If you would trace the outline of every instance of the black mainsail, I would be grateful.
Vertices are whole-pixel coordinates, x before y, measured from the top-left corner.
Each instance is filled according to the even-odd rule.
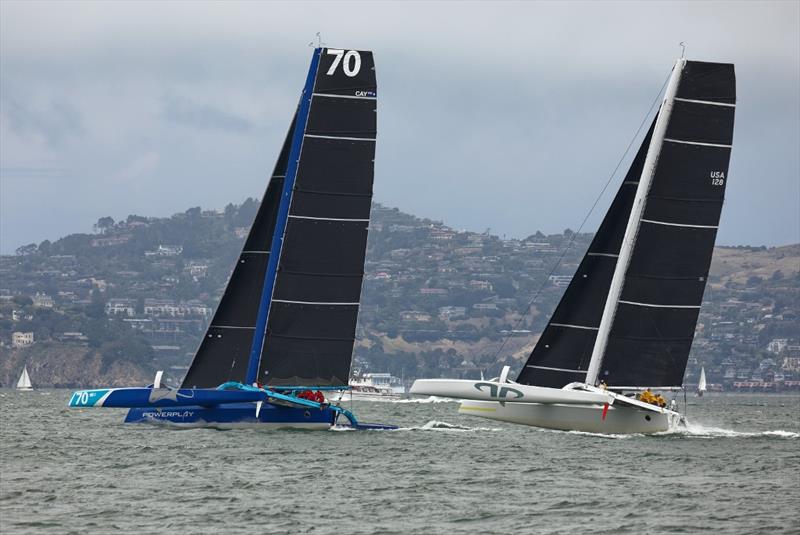
[[[372,194],[376,129],[376,82],[372,52],[324,48],[315,50],[301,100],[274,171],[244,247],[207,332],[181,386],[185,388],[212,388],[229,381],[250,384],[256,382],[273,386],[347,386],[359,306]]]
[[[348,382],[361,292],[373,184],[376,128],[376,80],[372,52],[322,49],[308,109],[297,158],[296,172],[281,247],[257,376],[258,382],[272,386],[346,386]]]
[[[726,188],[733,135],[736,93],[734,65],[685,61],[642,215],[626,272],[598,378],[610,386],[681,387],[705,288]]]
[[[517,381],[522,384],[559,388],[572,382],[605,383],[611,387],[674,387],[682,383],[710,265],[727,180],[735,109],[735,77],[733,65],[680,60],[661,108],[592,243]]]

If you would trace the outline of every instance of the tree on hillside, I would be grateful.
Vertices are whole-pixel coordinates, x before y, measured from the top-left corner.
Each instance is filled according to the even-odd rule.
[[[148,218],[146,217],[133,214],[129,215],[128,215],[126,219],[126,223],[129,225],[135,222],[140,223],[146,223],[148,222]]]
[[[105,308],[106,300],[102,293],[98,291],[93,291],[91,295],[91,303],[86,308],[86,315],[91,318],[105,318]]]
[[[24,256],[34,254],[37,250],[37,246],[34,242],[29,244],[18,247],[15,251],[16,255],[20,256]]]
[[[105,233],[114,226],[115,222],[113,218],[109,216],[99,218],[97,222],[94,226],[95,231],[99,231],[101,233]]]
[[[18,295],[13,297],[12,301],[19,306],[31,306],[34,304],[33,303],[32,299],[28,296],[20,295]]]

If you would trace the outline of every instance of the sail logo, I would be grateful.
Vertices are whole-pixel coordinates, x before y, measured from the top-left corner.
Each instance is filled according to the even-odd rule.
[[[361,66],[361,58],[359,52],[354,50],[347,51],[339,49],[328,49],[326,54],[335,56],[326,74],[328,76],[333,76],[341,62],[343,73],[348,77],[354,77],[359,73]]]
[[[524,396],[522,392],[516,389],[507,386],[503,386],[498,389],[498,385],[493,383],[484,382],[474,383],[474,387],[479,391],[484,392],[488,392],[489,396],[500,400],[501,402],[508,401],[508,395],[513,393],[514,397],[510,399],[512,400],[520,399]]]
[[[724,184],[725,173],[721,171],[711,171],[710,176],[712,185],[716,186],[720,186]]]
[[[142,412],[142,418],[150,418],[154,419],[167,418],[187,418],[191,417],[195,412],[187,410],[181,411],[177,411],[173,410],[169,411],[162,410],[156,409],[158,410],[152,411]]]

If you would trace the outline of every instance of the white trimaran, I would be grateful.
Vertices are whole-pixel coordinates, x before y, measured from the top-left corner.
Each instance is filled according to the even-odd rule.
[[[499,378],[487,381],[432,379],[417,380],[409,393],[462,399],[459,412],[491,419],[554,429],[606,433],[653,433],[677,428],[683,417],[654,390],[680,390],[707,279],[727,180],[735,107],[735,77],[733,65],[690,61],[680,58],[673,69],[661,107],[582,262],[516,381],[508,379],[509,367],[504,368]]]
[[[16,386],[16,390],[27,391],[32,391],[33,389],[29,374],[25,365]]]

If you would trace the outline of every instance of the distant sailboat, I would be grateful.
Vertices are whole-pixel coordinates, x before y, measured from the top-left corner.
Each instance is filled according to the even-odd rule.
[[[704,367],[701,367],[701,371],[697,389],[697,393],[698,397],[702,397],[704,393],[707,389],[706,376],[705,377]]]
[[[652,391],[681,389],[708,274],[727,181],[735,111],[735,77],[733,65],[679,60],[673,70],[659,111],[578,269],[516,381],[509,380],[507,367],[496,381],[417,380],[410,391],[414,394],[463,398],[459,412],[497,420],[548,428],[606,433],[655,433],[674,428],[682,416]]]
[[[16,389],[22,391],[32,391],[33,389],[29,374],[25,365],[16,386]]]
[[[376,134],[376,81],[372,51],[317,48],[314,52],[303,92],[262,202],[216,312],[179,390],[162,387],[160,371],[151,387],[75,391],[69,403],[71,407],[130,407],[126,422],[157,422],[185,426],[237,427],[244,425],[265,425],[281,427],[330,428],[343,415],[352,427],[378,429],[393,427],[359,423],[351,412],[327,402],[321,391],[347,390],[360,300],[372,195]]]

